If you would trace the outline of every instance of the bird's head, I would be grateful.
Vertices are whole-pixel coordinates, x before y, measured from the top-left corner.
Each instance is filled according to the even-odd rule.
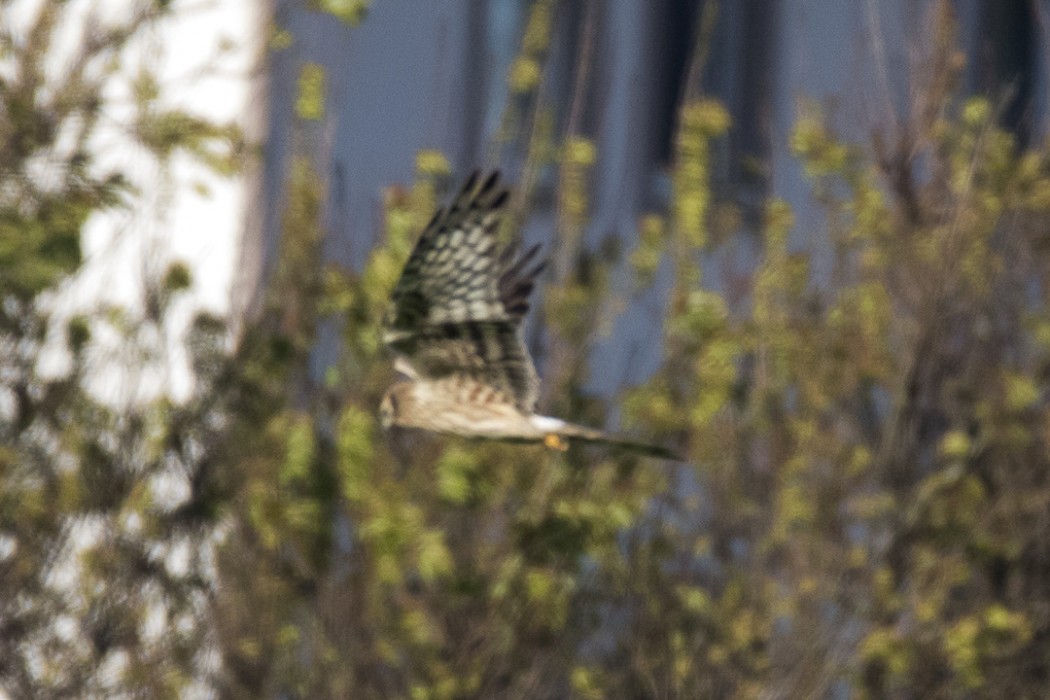
[[[385,393],[380,404],[380,423],[384,429],[389,429],[399,424],[404,413],[405,408],[412,399],[410,382],[396,382]]]

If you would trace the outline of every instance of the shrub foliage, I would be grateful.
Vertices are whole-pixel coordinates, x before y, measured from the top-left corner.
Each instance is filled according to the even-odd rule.
[[[382,240],[361,270],[336,269],[321,258],[326,187],[303,153],[289,167],[281,244],[257,317],[245,320],[231,351],[226,321],[202,314],[185,336],[198,384],[192,399],[105,403],[85,389],[98,333],[121,333],[131,376],[162,349],[154,342],[174,298],[193,282],[183,266],[162,275],[139,308],[109,308],[57,325],[48,295],[81,266],[80,233],[88,215],[136,201],[121,172],[97,172],[90,147],[103,73],[75,72],[56,91],[41,67],[64,3],[49,1],[23,46],[4,38],[20,69],[0,79],[0,344],[0,688],[16,697],[173,697],[197,691],[236,697],[676,697],[818,697],[847,691],[858,697],[1035,697],[1050,684],[1050,237],[1050,149],[1022,146],[998,124],[995,103],[959,95],[950,22],[941,20],[911,113],[868,145],[841,142],[816,109],[803,111],[790,142],[826,212],[826,275],[792,242],[793,214],[784,202],[767,202],[745,302],[730,301],[700,274],[699,260],[731,239],[708,235],[725,206],[711,194],[712,148],[731,125],[724,109],[711,99],[689,98],[680,109],[671,202],[639,220],[637,245],[623,261],[640,288],[669,279],[661,370],[616,398],[626,428],[677,446],[688,459],[674,465],[591,448],[568,451],[382,432],[374,409],[393,372],[381,349],[377,322],[414,238],[454,179],[440,153],[421,153],[414,185],[385,192]],[[529,155],[559,172],[557,235],[573,259],[558,261],[537,314],[550,339],[551,403],[578,418],[598,422],[613,408],[581,390],[609,287],[610,263],[582,252],[579,237],[589,217],[589,176],[600,154],[583,134],[551,135],[540,89],[551,3],[536,2],[511,80],[519,109],[506,123],[535,123]],[[142,143],[161,162],[181,148],[225,171],[232,161],[215,156],[238,137],[228,127],[158,112],[156,91],[140,90]],[[108,56],[168,7],[145,2],[136,15],[83,50]],[[311,108],[298,113],[303,135],[323,112],[323,69],[310,66]],[[43,373],[38,358],[57,333],[72,359],[68,373]],[[336,359],[317,353],[321,330],[341,336]],[[83,131],[76,149],[65,150],[70,128]],[[45,186],[37,176],[42,160],[52,167]]]

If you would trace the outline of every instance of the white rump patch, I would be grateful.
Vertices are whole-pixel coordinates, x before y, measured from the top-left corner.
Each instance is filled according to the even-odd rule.
[[[538,430],[544,433],[554,433],[559,431],[567,425],[565,421],[552,417],[537,415],[533,415],[529,417],[530,423]]]

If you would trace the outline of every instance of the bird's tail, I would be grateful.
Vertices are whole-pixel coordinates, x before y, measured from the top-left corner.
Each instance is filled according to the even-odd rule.
[[[629,439],[622,436],[607,433],[602,431],[571,423],[565,423],[558,432],[558,436],[572,441],[576,441],[608,445],[642,455],[677,461],[682,461],[681,457],[674,451],[661,446]]]

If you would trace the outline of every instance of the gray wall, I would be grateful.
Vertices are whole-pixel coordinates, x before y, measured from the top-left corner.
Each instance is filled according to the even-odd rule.
[[[716,26],[700,85],[689,85],[689,63],[703,0],[602,0],[592,5],[584,0],[560,3],[545,88],[564,130],[585,36],[592,31],[578,130],[598,142],[592,217],[585,244],[596,249],[610,236],[632,248],[637,216],[666,202],[670,189],[667,177],[675,111],[684,92],[701,90],[726,102],[735,126],[721,147],[716,181],[719,196],[740,204],[751,227],[760,217],[761,204],[772,194],[789,202],[797,213],[792,245],[814,253],[818,280],[830,267],[821,212],[787,144],[802,99],[822,105],[833,126],[846,138],[864,144],[875,129],[891,124],[909,102],[908,68],[929,36],[927,18],[933,2],[912,0],[740,0],[719,2]],[[302,2],[277,2],[275,20],[296,37],[293,46],[273,54],[270,67],[269,134],[261,184],[259,223],[250,234],[245,270],[265,269],[276,246],[288,154],[294,146],[305,146],[329,186],[327,255],[341,263],[359,267],[376,239],[382,187],[412,181],[415,154],[422,148],[439,149],[451,158],[458,178],[477,167],[503,167],[513,183],[524,165],[521,142],[495,146],[493,137],[508,99],[505,77],[517,50],[528,4],[522,0],[375,0],[367,19],[357,28],[304,8]],[[953,3],[970,61],[966,71],[967,88],[997,97],[1013,95],[1006,117],[1024,140],[1043,138],[1048,128],[1047,90],[1050,0],[963,0]],[[594,390],[605,392],[644,379],[660,359],[651,339],[659,334],[662,287],[634,296],[622,274],[617,289],[626,305],[612,336],[594,350]],[[293,105],[299,68],[308,60],[327,67],[330,93],[324,122],[293,135]],[[739,236],[703,261],[705,284],[726,291],[751,268],[758,247],[755,237]],[[525,239],[552,243],[552,215],[540,205],[522,232]],[[553,187],[540,172],[538,188]]]

